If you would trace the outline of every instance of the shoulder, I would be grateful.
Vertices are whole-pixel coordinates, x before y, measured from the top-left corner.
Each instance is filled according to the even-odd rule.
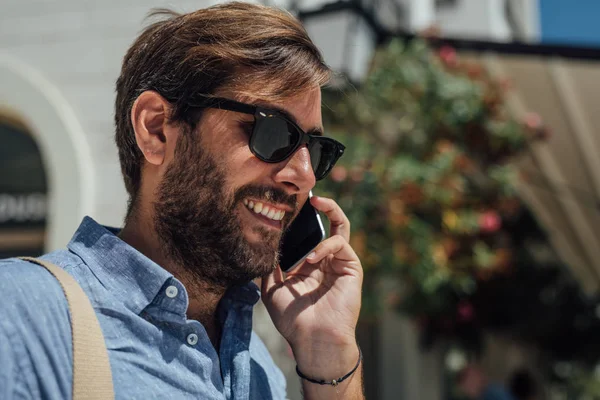
[[[67,310],[68,306],[62,289],[58,281],[44,268],[34,263],[17,258],[0,259],[0,293],[10,293],[11,295],[4,298],[0,305],[7,312],[24,312],[23,307],[28,307],[33,304],[38,308],[51,307],[53,312],[59,309]],[[41,256],[40,259],[53,264],[71,273],[81,265],[81,258],[65,250],[61,250]]]
[[[7,294],[0,303],[0,309],[3,315],[24,318],[33,313],[43,312],[44,310],[54,312],[66,311],[68,307],[61,287],[57,280],[43,267],[20,259],[6,259],[0,261],[0,293]]]
[[[70,328],[70,320],[67,302],[60,284],[45,268],[33,263],[18,259],[0,260],[0,293],[4,294],[0,306],[0,313],[3,317],[0,321],[0,325],[4,326],[4,331],[15,330],[22,335],[24,332],[41,333],[46,329],[50,329],[54,327],[66,326]],[[44,325],[44,329],[39,328]]]
[[[69,307],[62,288],[59,282],[51,273],[41,266],[21,259],[12,258],[0,260],[0,293],[4,294],[0,306],[0,313],[3,317],[0,321],[6,331],[9,324],[15,330],[35,332],[42,334],[43,330],[37,328],[43,325],[47,331],[53,328],[62,330],[66,327],[70,328],[70,322]],[[60,254],[67,251],[48,254],[40,258],[68,270],[73,263],[68,257]]]
[[[9,345],[0,349],[0,361],[11,366],[12,373],[25,383],[25,387],[34,395],[39,390],[43,392],[68,394],[69,389],[72,354],[70,320],[68,306],[61,287],[57,280],[44,268],[35,264],[18,259],[0,260],[0,292],[3,296],[0,302],[0,340]],[[58,364],[62,368],[55,368]]]
[[[253,330],[250,342],[251,366],[253,378],[264,383],[269,385],[274,399],[282,399],[286,398],[286,380],[284,375],[280,369],[273,360],[266,346],[257,334]]]

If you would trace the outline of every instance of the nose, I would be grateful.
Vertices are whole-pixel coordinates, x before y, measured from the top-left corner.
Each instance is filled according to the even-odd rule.
[[[289,158],[281,162],[275,176],[275,181],[278,183],[282,183],[287,187],[291,194],[302,193],[306,193],[312,189],[315,185],[316,181],[312,166],[309,152],[307,146],[302,146]]]

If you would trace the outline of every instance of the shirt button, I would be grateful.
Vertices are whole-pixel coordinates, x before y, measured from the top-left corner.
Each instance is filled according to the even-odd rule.
[[[194,333],[192,333],[187,336],[187,340],[188,344],[192,346],[196,345],[198,341],[198,336]]]
[[[176,286],[168,286],[166,290],[166,293],[167,297],[171,298],[175,298],[178,294],[178,290]]]

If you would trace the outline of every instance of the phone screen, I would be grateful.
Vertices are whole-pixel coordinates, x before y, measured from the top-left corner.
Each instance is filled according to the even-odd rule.
[[[285,232],[282,239],[281,246],[280,266],[283,271],[289,271],[301,263],[305,258],[325,237],[325,233],[321,219],[315,208],[311,205],[308,199],[297,216]],[[313,196],[311,192],[309,199]]]

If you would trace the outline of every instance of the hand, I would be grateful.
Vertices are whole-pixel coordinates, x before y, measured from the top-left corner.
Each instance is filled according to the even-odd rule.
[[[277,329],[290,344],[299,367],[305,374],[311,374],[318,378],[335,379],[349,371],[356,364],[358,353],[355,334],[361,303],[361,289],[363,278],[362,266],[356,254],[349,244],[350,232],[350,222],[337,203],[330,199],[315,196],[311,198],[311,204],[318,210],[326,214],[330,222],[331,237],[321,242],[304,263],[284,276],[279,267],[262,281],[262,291],[263,301]],[[318,375],[325,372],[327,376]]]

